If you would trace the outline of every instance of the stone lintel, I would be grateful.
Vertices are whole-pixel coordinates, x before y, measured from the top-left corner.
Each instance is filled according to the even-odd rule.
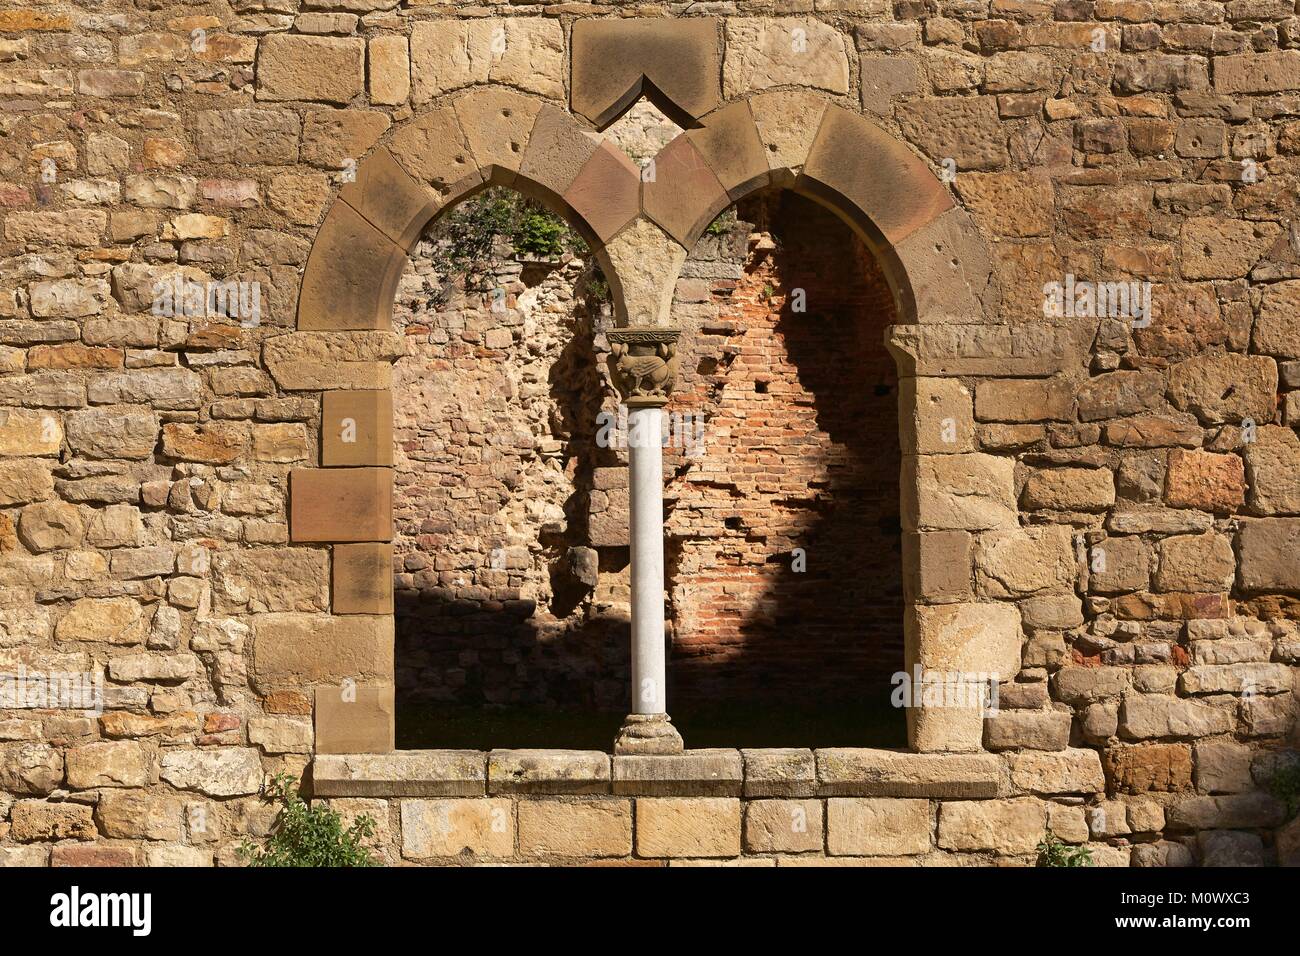
[[[757,797],[810,797],[816,795],[817,789],[814,755],[812,749],[786,748],[741,749],[744,774],[743,795],[748,798]]]
[[[613,791],[616,795],[673,796],[739,796],[742,790],[743,764],[740,751],[727,749],[686,750],[680,755],[616,755],[613,759]]]
[[[820,796],[845,796],[979,798],[998,796],[1003,789],[1004,763],[997,755],[982,753],[920,753],[862,748],[828,748],[815,751],[818,792]]]
[[[968,325],[894,325],[886,329],[886,345],[894,356],[901,377],[928,376],[1047,377],[1079,367],[1096,330],[1088,326],[1061,326],[1044,323],[989,326],[972,313]]]
[[[488,792],[493,795],[518,793],[561,794],[607,794],[611,792],[610,755],[600,751],[522,749],[518,750],[492,750],[488,758]]]
[[[479,751],[430,750],[426,751],[399,751],[387,754],[333,754],[317,755],[312,766],[313,794],[322,797],[377,797],[486,796],[487,754]]]

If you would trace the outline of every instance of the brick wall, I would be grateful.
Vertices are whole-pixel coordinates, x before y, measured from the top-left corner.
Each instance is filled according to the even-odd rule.
[[[747,243],[740,277],[712,279],[708,290],[716,315],[698,318],[689,347],[700,359],[671,409],[702,414],[707,422],[701,457],[683,456],[669,483],[669,574],[674,626],[671,691],[678,702],[840,700],[877,694],[903,665],[897,371],[884,346],[884,327],[894,323],[892,297],[872,257],[838,217],[807,199],[781,192],[759,196],[741,206],[736,236]],[[685,271],[708,271],[697,267],[717,245],[707,245]],[[734,249],[721,262],[740,260]]]

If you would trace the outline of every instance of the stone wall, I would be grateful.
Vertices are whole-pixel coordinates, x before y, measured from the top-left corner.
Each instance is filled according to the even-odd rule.
[[[1300,243],[1293,220],[1300,133],[1300,22],[1294,2],[937,0],[925,3],[854,2],[790,11],[755,2],[716,6],[720,98],[742,103],[777,183],[874,200],[890,219],[857,224],[887,275],[910,279],[891,346],[898,359],[906,654],[944,671],[953,646],[997,666],[1000,709],[912,709],[915,747],[972,752],[907,756],[946,763],[954,790],[914,788],[910,764],[881,793],[880,751],[850,753],[842,790],[834,752],[813,758],[813,792],[745,793],[745,758],[725,757],[726,792],[701,787],[670,762],[628,771],[635,783],[580,796],[514,797],[492,789],[491,771],[407,793],[408,765],[379,771],[369,793],[320,792],[333,799],[391,799],[387,845],[406,858],[448,862],[492,839],[491,857],[531,857],[549,812],[574,839],[608,818],[608,841],[576,858],[736,858],[752,818],[756,853],[951,862],[946,852],[1023,862],[1039,824],[1068,840],[1105,843],[1104,862],[1295,862],[1297,838],[1268,782],[1295,758],[1300,614],[1300,328]],[[460,173],[516,169],[534,124],[572,117],[573,25],[606,6],[451,7],[393,0],[237,0],[233,3],[41,2],[0,9],[0,661],[4,675],[102,677],[104,711],[30,705],[0,710],[0,862],[37,864],[232,863],[238,842],[269,824],[256,792],[269,772],[299,775],[391,736],[393,652],[386,497],[396,441],[384,425],[392,362],[407,350],[370,288],[397,285],[404,223],[435,212]],[[686,252],[696,225],[676,204],[721,182],[674,189],[672,173],[625,204],[593,200],[637,173],[611,146],[581,151],[586,180],[556,190],[604,240],[648,209]],[[1153,283],[1150,323],[1090,313],[1044,316],[1044,285],[1080,281]],[[791,798],[825,821],[827,843],[776,846],[767,802]],[[436,843],[438,800],[482,829]],[[843,142],[879,145],[878,177],[843,156]],[[410,456],[445,423],[400,421]],[[184,300],[219,279],[224,315]],[[636,264],[618,247],[630,289],[667,260]],[[591,490],[617,492],[614,462],[600,462]],[[427,206],[380,217],[395,194]],[[344,419],[365,425],[358,446],[338,437]],[[525,325],[481,328],[506,333],[522,357]],[[367,192],[373,176],[412,193]],[[334,197],[346,189],[379,226]],[[721,156],[708,128],[689,140]],[[926,193],[914,168],[945,177]]]

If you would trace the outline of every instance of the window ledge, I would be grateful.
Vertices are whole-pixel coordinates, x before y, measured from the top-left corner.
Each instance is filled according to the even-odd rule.
[[[995,797],[1004,792],[1005,763],[992,753],[920,753],[867,748],[812,749],[690,750],[675,756],[614,756],[598,751],[538,750],[448,751],[398,751],[386,754],[318,754],[313,763],[313,794],[320,797],[403,797],[511,795],[739,796],[758,797],[862,796],[970,799]]]

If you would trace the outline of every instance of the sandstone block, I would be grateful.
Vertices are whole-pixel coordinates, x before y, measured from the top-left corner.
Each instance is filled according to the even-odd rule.
[[[330,609],[336,614],[387,614],[393,611],[393,554],[391,545],[376,543],[336,544],[333,549],[333,569],[332,573],[333,593]]]
[[[257,76],[257,95],[259,99],[273,101],[296,100],[320,101],[345,104],[364,92],[365,41],[360,38],[340,38],[279,34],[270,34],[260,41]]]
[[[315,700],[315,752],[319,754],[348,753],[386,753],[393,750],[395,733],[394,723],[395,707],[392,685],[364,686],[346,685],[338,688],[317,688]]]
[[[1071,511],[1103,511],[1115,504],[1114,476],[1110,470],[1102,468],[1054,468],[1036,470],[1030,475],[1022,493],[1021,502],[1026,508]]]
[[[1300,515],[1300,439],[1293,428],[1264,425],[1259,430],[1255,441],[1245,446],[1245,468],[1250,490],[1249,499],[1252,511],[1261,515]]]
[[[179,789],[196,791],[212,797],[225,797],[251,795],[259,792],[264,777],[257,749],[250,748],[222,747],[223,748],[165,752],[162,756],[160,775],[164,781]]]
[[[905,616],[905,639],[908,660],[915,661],[926,670],[998,675],[1003,679],[1011,679],[1020,669],[1022,636],[1019,611],[1012,605],[991,603],[964,603],[934,606],[912,606]]]
[[[929,852],[932,846],[931,833],[930,802],[922,799],[832,798],[827,801],[827,852],[832,855],[846,856],[902,856]]]
[[[393,625],[392,618],[354,615],[329,617],[325,615],[278,613],[253,616],[252,620],[255,632],[253,666],[256,686],[266,690],[316,683],[338,684],[344,680],[390,682],[392,677]]]
[[[384,754],[319,755],[313,763],[313,784],[315,792],[322,796],[391,797],[396,796],[483,796],[486,792],[486,754],[475,751],[442,751],[400,751]]]
[[[294,542],[348,542],[387,541],[392,538],[392,470],[385,468],[326,468],[322,469],[294,469],[290,475],[290,535]]]
[[[488,787],[490,793],[602,794],[610,792],[610,758],[605,753],[596,751],[544,750],[493,750],[488,756]]]
[[[560,23],[555,19],[536,17],[500,18],[416,23],[411,32],[412,102],[418,105],[429,102],[444,93],[470,85],[490,83],[522,89],[554,99],[564,96],[563,76],[564,40]]]
[[[1240,556],[1239,581],[1243,591],[1292,591],[1300,589],[1300,563],[1294,558],[1300,551],[1300,518],[1267,518],[1242,522],[1239,527],[1237,543]]]
[[[736,857],[741,853],[741,805],[738,799],[722,797],[700,797],[686,798],[652,797],[636,799],[636,854],[642,858],[687,857]]]
[[[792,748],[772,748],[768,749],[741,749],[744,768],[744,781],[743,794],[747,797],[794,797],[813,796],[816,792],[816,776],[814,756],[812,750]]]
[[[823,847],[823,824],[822,803],[817,800],[757,800],[746,803],[744,818],[744,845],[749,852],[793,852],[821,851]]]
[[[632,853],[632,806],[629,800],[586,800],[571,802],[525,800],[518,803],[520,853],[528,856],[581,858],[627,857]]]
[[[149,783],[149,772],[146,754],[141,745],[135,741],[95,742],[67,751],[67,785],[73,789],[87,789],[101,787],[140,787]]]
[[[1077,564],[1070,527],[1050,525],[1003,531],[998,530],[983,532],[978,536],[975,554],[975,572],[978,591],[983,596],[997,598],[1022,597],[1045,591],[1071,591],[1077,575]]]
[[[1015,498],[1013,461],[984,454],[915,455],[904,458],[902,473],[903,524],[906,530],[927,530],[932,529],[977,531],[993,528],[1014,528],[1019,524]]]
[[[1044,834],[1046,818],[1044,804],[1033,798],[942,803],[939,810],[937,836],[937,845],[945,849],[963,851],[991,851],[999,855],[1015,855],[1032,853]]]
[[[388,390],[325,391],[322,400],[321,437],[322,461],[323,466],[393,465],[393,418],[392,395]]]
[[[1160,694],[1130,694],[1125,696],[1120,709],[1120,733],[1128,739],[1141,740],[1155,738],[1200,737],[1231,732],[1234,724],[1232,712],[1194,700],[1184,700]]]
[[[463,856],[506,857],[513,856],[515,843],[515,824],[512,803],[508,799],[480,799],[408,800],[401,801],[402,856],[409,859],[448,858]]]
[[[1010,759],[1012,784],[1019,789],[1037,793],[1095,793],[1106,789],[1101,762],[1097,752],[1089,749],[1072,748],[1056,753],[1037,751],[1026,751],[1013,755]]]
[[[842,34],[829,25],[814,19],[794,18],[727,18],[726,23],[726,50],[723,68],[724,95],[729,100],[747,92],[780,86],[797,85],[841,94],[848,91],[849,73],[845,39]]]
[[[1229,513],[1238,509],[1245,500],[1245,469],[1241,458],[1236,455],[1225,455],[1196,450],[1175,449],[1170,454],[1165,484],[1165,502],[1174,507],[1193,508],[1220,513]]]

